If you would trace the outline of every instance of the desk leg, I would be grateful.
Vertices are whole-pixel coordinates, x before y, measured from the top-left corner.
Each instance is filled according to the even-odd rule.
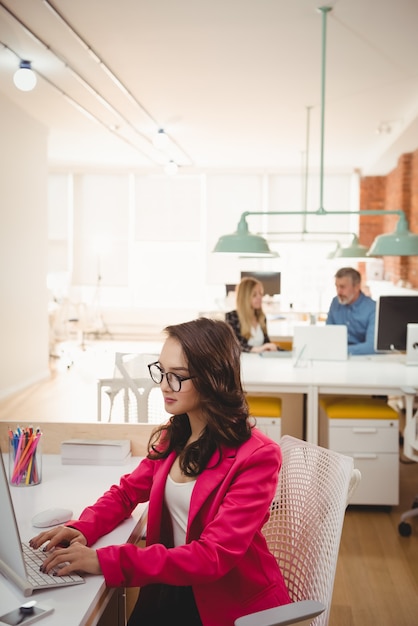
[[[126,605],[126,591],[125,587],[118,590],[118,626],[126,626],[127,622]]]
[[[116,588],[112,589],[106,589],[105,591],[99,599],[91,615],[83,624],[86,626],[126,626],[127,621],[126,610],[126,594],[124,588]]]
[[[311,386],[308,391],[306,400],[307,408],[307,413],[306,417],[307,421],[306,425],[307,441],[316,445],[318,444],[318,427],[319,423],[318,416],[319,405],[318,398],[318,386]]]

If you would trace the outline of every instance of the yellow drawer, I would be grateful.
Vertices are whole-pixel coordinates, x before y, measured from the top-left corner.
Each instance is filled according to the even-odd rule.
[[[385,399],[365,397],[358,397],[348,398],[337,396],[338,397],[320,398],[320,405],[330,419],[377,419],[398,420],[398,414],[393,408],[388,405]]]
[[[272,418],[281,417],[281,410],[282,406],[281,399],[276,397],[259,396],[255,396],[247,395],[246,397],[249,407],[250,414],[253,416],[267,417]]]

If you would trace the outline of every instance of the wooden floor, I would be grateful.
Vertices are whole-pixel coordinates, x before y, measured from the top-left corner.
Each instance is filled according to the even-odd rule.
[[[337,568],[329,626],[418,626],[418,518],[412,521],[412,535],[406,539],[398,534],[398,526],[401,513],[410,507],[415,496],[418,492],[418,463],[407,462],[400,454],[400,505],[389,509],[352,507],[347,510]],[[51,360],[51,378],[5,400],[0,401],[0,420],[15,425],[22,421],[71,421],[95,421],[97,417],[97,377],[111,375],[115,347],[100,341],[88,344],[85,350],[63,348],[61,358]]]

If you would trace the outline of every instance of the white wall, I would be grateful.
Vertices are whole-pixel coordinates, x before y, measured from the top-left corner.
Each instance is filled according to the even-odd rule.
[[[184,313],[184,320],[200,312],[222,308],[226,283],[238,283],[241,270],[282,271],[282,289],[279,300],[285,310],[292,304],[294,309],[314,312],[327,309],[334,290],[335,265],[326,260],[327,253],[335,248],[337,236],[332,231],[346,232],[356,228],[347,212],[353,204],[353,195],[358,195],[358,188],[352,186],[352,173],[328,175],[325,198],[332,210],[341,214],[322,217],[301,215],[301,177],[295,174],[211,172],[170,177],[158,174],[56,172],[50,174],[50,271],[61,272],[65,264],[70,285],[66,293],[72,302],[84,302],[92,308],[97,300],[98,275],[100,275],[100,304],[108,321],[116,318],[111,308],[130,310],[130,326],[134,315],[144,324],[150,316],[159,320],[165,310],[166,323]],[[242,212],[285,211],[285,215],[250,215],[247,220],[251,231],[278,232],[277,236],[268,236],[272,248],[279,251],[281,257],[273,259],[240,259],[233,255],[212,255],[213,248],[219,236],[234,231]],[[319,234],[313,241],[306,240],[298,245],[289,242],[288,231],[300,233],[305,230]],[[318,209],[318,176],[315,176],[307,210],[312,213]]]
[[[280,270],[282,274],[282,293],[278,303],[286,311],[292,303],[294,310],[325,311],[334,292],[334,273],[341,262],[328,263],[325,255],[335,246],[333,234],[320,236],[315,243],[306,241],[297,245],[283,242],[285,231],[303,229],[301,212],[302,178],[295,174],[211,172],[182,175],[175,178],[131,172],[47,172],[47,131],[0,94],[0,191],[1,203],[0,226],[0,335],[2,350],[0,369],[0,398],[48,376],[49,347],[48,304],[52,291],[60,299],[68,295],[76,302],[97,305],[97,276],[101,275],[100,305],[111,312],[119,327],[153,326],[154,333],[165,325],[189,319],[201,311],[221,310],[224,305],[224,283],[238,282],[241,270]],[[219,236],[234,231],[242,211],[295,211],[291,216],[251,216],[248,220],[251,231],[278,231],[278,236],[269,236],[272,248],[280,251],[280,258],[265,260],[218,256],[211,252]],[[356,207],[358,192],[351,173],[326,176],[324,202],[326,210],[343,212]],[[308,231],[354,230],[353,217],[344,213],[331,217],[310,217]],[[306,210],[317,210],[318,178],[313,177]],[[60,281],[47,293],[46,280],[47,272],[53,272]]]
[[[46,285],[47,251],[47,130],[0,94],[0,196],[1,200],[0,219],[0,342],[1,348],[0,371],[0,398],[48,376],[48,305]],[[19,419],[14,414],[11,419]]]

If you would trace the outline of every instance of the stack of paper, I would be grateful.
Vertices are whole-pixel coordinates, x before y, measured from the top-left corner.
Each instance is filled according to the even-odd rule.
[[[123,465],[131,457],[130,440],[106,440],[84,439],[71,439],[61,442],[61,456],[63,464],[88,465]]]

